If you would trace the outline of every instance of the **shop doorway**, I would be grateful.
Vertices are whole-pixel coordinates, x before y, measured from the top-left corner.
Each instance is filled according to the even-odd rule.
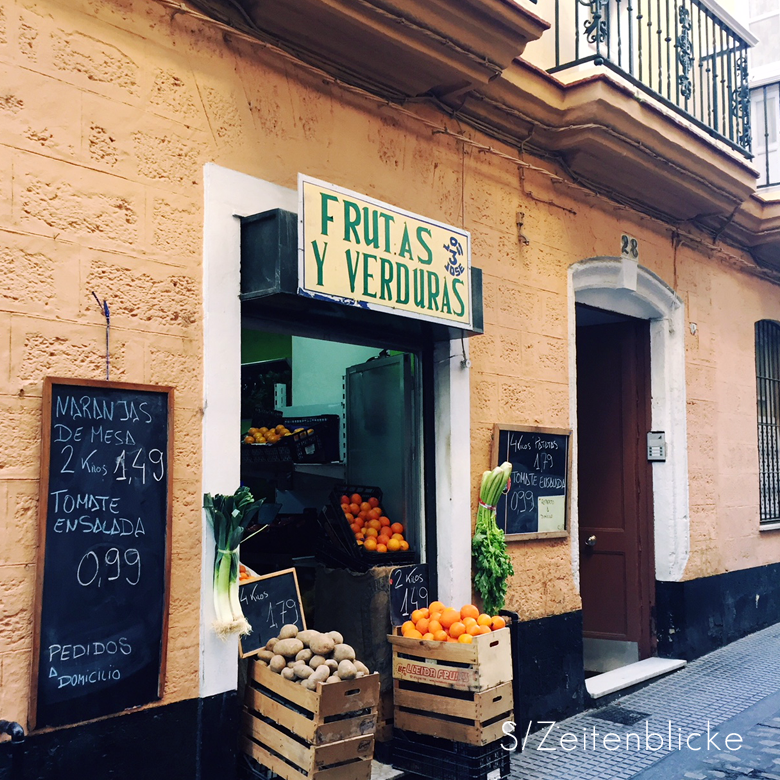
[[[654,599],[654,561],[652,472],[646,456],[646,437],[651,425],[650,322],[577,303],[576,308],[578,487],[580,586],[583,609],[585,675],[601,674],[654,655],[652,619]]]

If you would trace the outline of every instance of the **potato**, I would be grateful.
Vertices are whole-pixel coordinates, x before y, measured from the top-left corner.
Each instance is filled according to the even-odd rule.
[[[339,663],[337,675],[342,680],[355,679],[357,672],[355,665],[349,660],[343,660]]]
[[[309,679],[304,679],[299,682],[305,688],[312,691],[316,690],[317,683],[308,678]]]
[[[349,645],[341,643],[336,645],[333,651],[333,659],[339,663],[344,660],[355,661],[355,650]]]
[[[308,647],[312,638],[319,635],[319,632],[315,630],[306,630],[304,631],[299,631],[297,635],[298,639],[303,642],[304,646]]]
[[[309,643],[309,646],[315,654],[327,657],[332,653],[335,647],[335,643],[331,637],[322,634],[312,638]]]
[[[299,662],[294,659],[288,661],[286,665],[287,667],[291,669],[295,667]]]
[[[366,676],[365,672],[359,671],[356,674],[356,679],[358,679]]]
[[[285,679],[292,681],[296,679],[293,669],[285,667],[281,672],[281,676]]]
[[[370,673],[369,669],[361,661],[357,660],[352,660],[356,668],[358,673],[362,672],[366,675],[369,675]]]
[[[341,682],[341,680],[339,676],[334,674],[335,675],[332,675],[325,681],[327,684]]]
[[[269,639],[265,646],[265,649],[272,652],[277,641],[280,641],[276,638]]]
[[[274,653],[268,650],[263,649],[258,652],[255,656],[256,660],[261,660],[269,663],[273,657]]]
[[[268,662],[262,659],[257,659],[257,661],[256,662],[263,666],[268,666]]]
[[[302,662],[293,667],[293,671],[296,677],[300,679],[306,679],[311,676],[315,672],[312,668]]]
[[[270,670],[276,673],[280,673],[285,668],[286,664],[286,660],[283,656],[279,655],[274,655],[269,663]]]
[[[314,682],[325,682],[330,676],[330,670],[325,664],[321,664],[308,678]]]
[[[302,661],[307,664],[313,656],[312,650],[306,647],[296,654],[295,659],[297,661]]]
[[[331,659],[327,659],[325,663],[331,671],[334,675],[335,674],[338,668],[338,664],[335,660]]]
[[[330,631],[332,632],[327,632],[327,636],[331,637],[336,645],[344,643],[343,635],[337,631]]]
[[[283,655],[287,658],[294,658],[303,648],[303,643],[296,638],[287,638],[277,642],[274,647],[274,652],[279,655]]]
[[[278,638],[282,640],[290,638],[295,638],[299,632],[297,627],[293,624],[287,624],[282,627],[279,633]]]

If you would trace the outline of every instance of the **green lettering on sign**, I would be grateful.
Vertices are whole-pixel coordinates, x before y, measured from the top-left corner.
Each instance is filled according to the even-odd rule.
[[[350,289],[351,293],[355,294],[356,278],[358,270],[360,252],[355,249],[355,259],[353,265],[352,258],[352,250],[346,250],[345,254],[347,260]]]
[[[369,260],[377,260],[377,256],[372,254],[363,253],[363,295],[367,297],[376,298],[378,294],[369,291],[369,280],[373,280],[373,274],[369,273]]]
[[[400,262],[396,262],[396,285],[397,289],[396,300],[398,304],[408,304],[410,299],[409,268]]]
[[[361,244],[357,228],[360,223],[361,219],[360,209],[358,205],[352,201],[344,200],[344,241],[353,241],[350,237],[350,232],[354,237],[354,243]]]
[[[313,240],[311,243],[315,255],[315,259],[317,267],[317,280],[316,284],[319,286],[323,286],[323,277],[324,265],[328,244],[324,241],[322,253],[320,251],[317,240]]]
[[[416,233],[419,242],[427,253],[425,258],[418,256],[418,261],[423,264],[431,264],[433,257],[432,252],[430,248],[423,237],[423,234],[427,234],[431,238],[431,230],[422,226],[418,226]]]
[[[380,259],[380,299],[385,300],[392,301],[392,294],[391,285],[393,278],[393,262],[386,258],[382,257]]]
[[[321,208],[322,218],[321,235],[328,236],[328,223],[333,222],[333,217],[328,214],[328,205],[329,201],[338,201],[338,197],[322,192],[321,195]]]

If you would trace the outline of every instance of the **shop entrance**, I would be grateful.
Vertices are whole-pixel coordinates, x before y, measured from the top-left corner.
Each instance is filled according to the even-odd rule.
[[[578,455],[580,576],[583,611],[585,674],[600,674],[649,657],[653,654],[652,610],[654,601],[652,471],[646,455],[646,435],[650,428],[650,322],[579,304],[576,309]]]

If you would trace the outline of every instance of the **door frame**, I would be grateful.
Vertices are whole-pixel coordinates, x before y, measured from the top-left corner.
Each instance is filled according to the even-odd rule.
[[[569,335],[570,419],[577,420],[576,395],[576,328],[575,303],[583,303],[602,309],[650,321],[651,429],[666,432],[667,461],[652,463],[653,481],[652,504],[654,539],[653,551],[655,579],[662,581],[681,581],[690,552],[685,367],[685,312],[683,302],[673,289],[655,274],[632,259],[616,257],[597,257],[574,263],[569,270]],[[578,539],[578,490],[576,470],[572,472],[571,534],[573,539]],[[573,577],[579,589],[580,550],[578,544],[571,544]],[[572,444],[574,463],[577,456],[577,433],[574,425]]]

